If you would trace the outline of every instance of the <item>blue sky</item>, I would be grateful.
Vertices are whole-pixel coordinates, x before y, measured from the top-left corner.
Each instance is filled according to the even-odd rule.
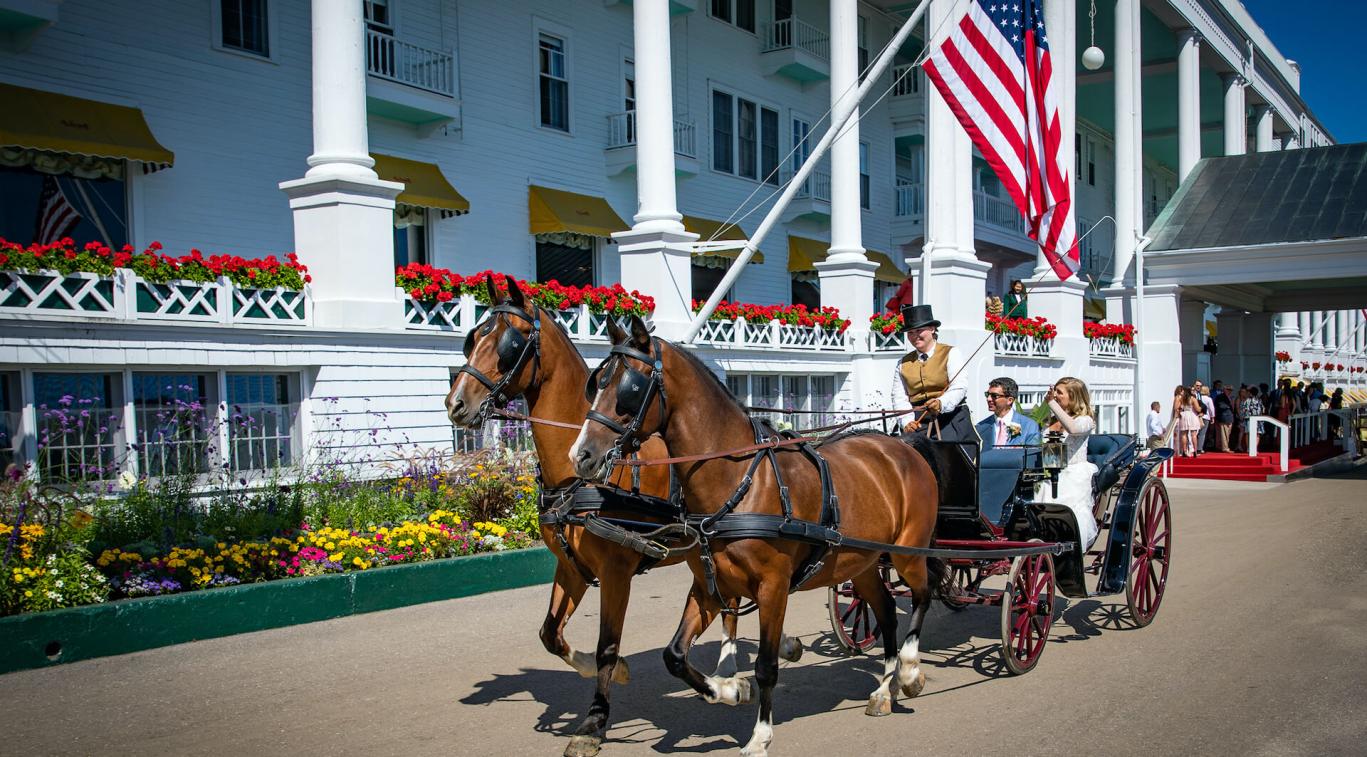
[[[1337,141],[1343,143],[1367,141],[1367,48],[1361,31],[1367,27],[1367,4],[1358,0],[1329,0],[1325,2],[1289,2],[1285,0],[1243,0],[1244,5],[1282,53],[1300,64],[1302,71],[1301,96]]]

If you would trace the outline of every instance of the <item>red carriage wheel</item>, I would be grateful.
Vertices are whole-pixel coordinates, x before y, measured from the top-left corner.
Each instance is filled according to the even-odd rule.
[[[956,612],[961,610],[974,603],[963,599],[965,596],[974,594],[977,590],[977,583],[972,576],[972,568],[965,566],[952,566],[949,581],[947,585],[940,595],[941,602],[949,609]]]
[[[839,645],[851,654],[861,654],[875,644],[882,637],[874,610],[853,587],[853,583],[848,581],[828,589],[828,607],[834,636]],[[884,564],[879,570],[885,584],[891,588],[891,569]]]
[[[1001,635],[1003,659],[1010,673],[1019,675],[1029,671],[1036,665],[1045,648],[1052,624],[1054,605],[1055,581],[1052,557],[1047,554],[1016,557],[1012,562],[1002,603]]]
[[[1131,617],[1136,626],[1143,627],[1151,623],[1158,610],[1164,594],[1169,571],[1172,534],[1170,502],[1163,481],[1151,478],[1141,492],[1131,531],[1131,559],[1126,584],[1126,599]]]

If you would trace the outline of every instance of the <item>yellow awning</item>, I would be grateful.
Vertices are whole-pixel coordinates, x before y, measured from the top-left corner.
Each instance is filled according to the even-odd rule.
[[[531,185],[529,189],[529,233],[534,234],[571,232],[598,237],[610,237],[612,233],[627,230],[630,226],[621,219],[603,198],[596,197]]]
[[[139,109],[5,84],[0,84],[0,145],[61,153],[133,160],[156,166],[170,166],[175,155],[156,141]]]
[[[830,243],[791,235],[789,235],[789,248],[788,271],[792,273],[803,273],[817,270],[815,264],[826,260]],[[901,271],[887,254],[872,250],[866,250],[866,258],[879,264],[874,274],[877,281],[899,284],[906,278],[906,274]]]
[[[723,229],[724,224],[718,221],[684,214],[682,220],[685,230],[699,235],[699,241],[742,241],[748,238],[746,232],[737,224],[733,224]],[[717,257],[733,260],[738,257],[740,249],[694,252],[694,257]],[[764,263],[763,253],[757,250],[750,260],[751,265]]]
[[[396,197],[396,203],[441,210],[457,214],[468,213],[471,204],[449,182],[438,165],[381,154],[371,153],[371,157],[375,160],[374,168],[380,179],[405,183],[405,189]]]
[[[1216,322],[1212,321],[1206,321],[1204,325],[1206,333],[1211,337],[1217,337],[1217,326]]]

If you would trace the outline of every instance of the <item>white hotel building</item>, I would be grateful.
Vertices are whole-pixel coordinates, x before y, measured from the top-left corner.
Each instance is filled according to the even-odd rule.
[[[490,268],[529,279],[623,285],[655,296],[657,331],[676,338],[686,329],[690,297],[705,298],[719,281],[727,258],[690,253],[694,233],[710,239],[729,218],[752,235],[776,193],[827,126],[834,93],[846,92],[916,5],[892,0],[156,0],[130,5],[92,0],[0,0],[0,237],[28,243],[44,176],[57,175],[84,216],[78,238],[259,256],[295,250],[314,276],[304,296],[241,292],[225,282],[156,293],[126,273],[90,300],[87,279],[39,283],[0,273],[0,393],[9,457],[33,458],[44,407],[72,390],[102,398],[108,434],[64,443],[107,454],[151,439],[152,416],[173,397],[254,412],[275,408],[287,421],[231,441],[232,466],[249,469],[323,449],[383,441],[441,448],[453,440],[441,403],[476,311],[470,302],[431,314],[392,286],[394,261],[425,261],[466,275]],[[829,156],[805,184],[730,293],[738,302],[834,304],[854,325],[843,338],[770,324],[713,325],[698,350],[750,404],[836,412],[885,403],[903,343],[868,334],[868,319],[909,271],[943,323],[942,339],[972,352],[970,387],[1004,374],[1019,381],[1028,405],[1058,376],[1080,375],[1093,389],[1103,430],[1134,431],[1134,406],[1168,398],[1179,380],[1269,381],[1311,359],[1350,369],[1307,371],[1332,386],[1362,383],[1367,237],[1222,244],[1218,234],[1193,247],[1163,248],[1161,236],[1148,254],[1143,313],[1136,313],[1134,252],[1146,230],[1174,224],[1185,178],[1229,155],[1338,147],[1299,93],[1301,71],[1234,0],[1045,0],[1067,139],[1076,138],[1075,193],[1086,280],[1064,282],[1040,273],[1029,306],[1059,328],[1051,344],[991,337],[984,329],[984,298],[1041,266],[1014,208],[939,96],[914,66],[927,43],[952,27],[967,0],[932,0],[923,21]],[[1083,337],[1084,312],[1100,317],[1111,323],[1141,323],[1140,397],[1134,351]],[[602,321],[574,311],[564,317],[590,362],[607,352]],[[1107,58],[1096,72],[1077,63],[1093,40]],[[1207,321],[1218,311],[1218,353],[1207,352]],[[127,466],[154,474],[157,462],[131,455]],[[1295,359],[1279,370],[1271,355],[1285,348]]]

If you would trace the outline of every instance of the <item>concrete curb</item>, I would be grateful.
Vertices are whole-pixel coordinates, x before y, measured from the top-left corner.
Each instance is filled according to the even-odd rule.
[[[280,580],[155,597],[142,598],[0,618],[0,674],[200,640],[305,623],[548,582],[552,580],[556,558],[543,545],[528,549],[484,554],[315,577]]]

